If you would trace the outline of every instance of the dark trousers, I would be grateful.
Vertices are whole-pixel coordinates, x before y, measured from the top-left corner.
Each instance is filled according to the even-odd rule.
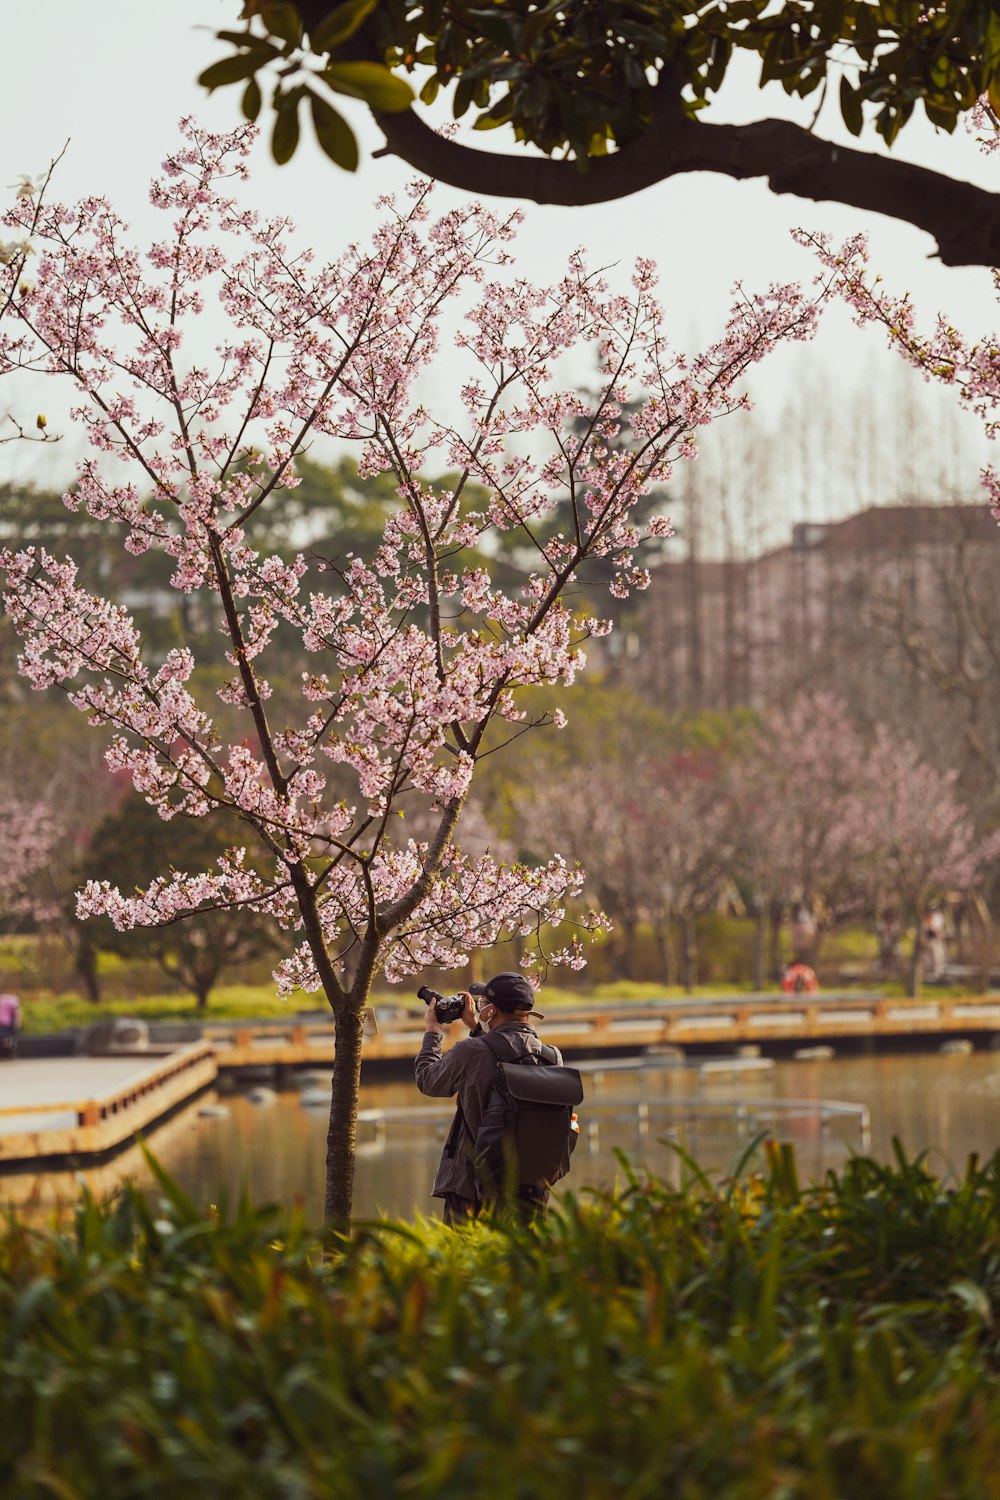
[[[0,1025],[0,1059],[8,1058],[13,1059],[17,1054],[17,1033],[15,1028],[11,1026]]]
[[[454,1193],[443,1194],[443,1221],[452,1226],[465,1223],[484,1214],[510,1212],[523,1223],[544,1215],[549,1196],[548,1191],[525,1188],[511,1203],[506,1199],[490,1199],[474,1201]]]
[[[443,1219],[445,1224],[450,1225],[465,1223],[477,1216],[481,1208],[481,1204],[455,1193],[449,1193],[443,1194]]]

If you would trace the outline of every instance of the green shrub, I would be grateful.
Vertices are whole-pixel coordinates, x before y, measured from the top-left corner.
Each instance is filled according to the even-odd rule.
[[[567,1200],[540,1225],[476,1224],[457,1232],[435,1223],[361,1225],[325,1259],[302,1221],[240,1203],[232,1216],[200,1211],[163,1177],[160,1203],[128,1190],[107,1207],[85,1197],[71,1230],[33,1230],[10,1219],[0,1237],[0,1373],[6,1414],[0,1429],[0,1471],[19,1500],[201,1495],[223,1500],[499,1497],[503,1500],[643,1500],[675,1495],[694,1500],[968,1497],[993,1494],[1000,1455],[1000,1156],[950,1189],[902,1154],[891,1168],[860,1157],[820,1186],[799,1190],[789,1149],[773,1149],[767,1176],[711,1184],[696,1172],[681,1190],[631,1175],[618,1195]]]

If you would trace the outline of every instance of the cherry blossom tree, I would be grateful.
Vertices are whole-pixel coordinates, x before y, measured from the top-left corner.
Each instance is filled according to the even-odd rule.
[[[655,843],[653,870],[666,912],[679,920],[681,940],[681,977],[684,988],[690,993],[697,980],[698,958],[696,919],[716,906],[732,869],[736,847],[736,829],[724,781],[725,769],[723,752],[718,749],[682,752],[658,764],[655,789],[650,800],[649,814]]]
[[[670,928],[675,922],[680,928],[681,979],[686,989],[693,989],[697,976],[696,917],[715,906],[731,872],[735,845],[732,818],[725,786],[725,751],[723,747],[687,748],[671,752],[663,742],[680,738],[683,731],[627,693],[607,693],[609,712],[591,716],[592,742],[573,763],[547,766],[540,756],[512,797],[520,835],[530,849],[557,846],[577,859],[588,871],[588,888],[596,894],[613,925],[611,942],[621,933],[621,941],[612,952],[612,963],[626,979],[636,978],[636,940],[640,924],[650,924],[659,949],[662,981],[672,982]]]
[[[374,976],[400,981],[427,965],[462,966],[473,949],[561,922],[583,878],[556,855],[535,868],[461,851],[456,836],[478,761],[508,736],[562,717],[558,707],[527,716],[517,692],[532,685],[556,692],[580,672],[585,641],[609,627],[566,597],[595,558],[611,564],[614,595],[646,586],[641,544],[669,529],[664,517],[633,525],[635,503],[695,452],[700,428],[746,403],[740,379],[779,342],[811,336],[816,305],[790,285],[737,297],[722,338],[694,359],[676,353],[665,338],[652,263],[639,261],[627,291],[614,291],[574,253],[557,285],[536,288],[519,276],[508,251],[517,225],[471,203],[432,217],[430,184],[414,183],[403,205],[387,200],[372,243],[320,264],[283,219],[261,217],[238,200],[254,127],[214,136],[190,123],[151,195],[169,223],[164,238],[140,253],[109,202],[92,197],[70,206],[16,198],[3,223],[36,250],[32,284],[8,300],[0,335],[0,375],[26,369],[76,387],[75,416],[89,445],[66,505],[117,528],[127,552],[160,549],[173,560],[172,585],[216,618],[231,672],[216,684],[185,648],[152,660],[124,607],[81,586],[74,563],[34,548],[2,551],[6,609],[23,642],[18,668],[36,689],[61,688],[91,723],[111,733],[107,758],[165,818],[235,812],[269,853],[266,870],[233,846],[208,870],[165,872],[138,894],[91,880],[78,896],[80,915],[107,914],[121,930],[159,926],[210,908],[244,907],[268,914],[287,935],[288,951],[275,973],[281,992],[323,991],[334,1015],[336,1037],[327,1161],[326,1220],[350,1221],[363,1020]],[[391,474],[397,500],[372,563],[351,557],[334,574],[315,558],[285,561],[254,546],[257,520],[295,484],[295,460],[321,436],[351,447],[362,475]],[[452,406],[433,416],[421,398],[448,313],[458,356],[469,366]],[[301,713],[279,715],[267,672],[269,648],[292,632],[301,645]],[[493,539],[517,529],[537,560],[524,582],[504,592],[482,560]],[[598,347],[601,390],[585,398],[556,384],[557,366]],[[230,334],[214,351],[203,347],[201,312],[211,299],[228,318]],[[396,815],[412,805],[435,813],[431,833],[416,840]],[[582,963],[575,936],[549,958]],[[627,402],[631,443],[614,444]],[[428,483],[428,470],[458,475],[446,488]],[[345,767],[355,794],[337,791]]]
[[[865,749],[842,701],[830,693],[805,694],[767,715],[747,755],[733,765],[730,784],[734,823],[738,826],[742,868],[750,884],[756,916],[755,984],[763,987],[765,962],[765,928],[769,915],[795,901],[819,917],[822,907],[835,912],[849,907],[857,887],[856,873],[859,854],[859,806],[854,795],[865,774]]]
[[[893,891],[901,910],[909,910],[914,916],[914,935],[908,974],[908,994],[919,994],[922,971],[921,921],[931,900],[954,891],[965,893],[977,884],[986,866],[1000,855],[1000,831],[985,836],[978,834],[968,810],[954,792],[958,771],[942,772],[920,760],[917,750],[896,740],[880,725],[868,755],[866,775],[858,790],[858,817],[864,821],[868,865],[873,892]]]
[[[18,920],[46,923],[55,913],[52,892],[47,889],[43,877],[58,847],[62,834],[61,826],[52,808],[44,800],[28,799],[8,793],[0,797],[0,919],[6,923]]]
[[[630,980],[636,978],[636,940],[640,923],[651,922],[664,951],[662,888],[656,872],[656,832],[651,814],[651,799],[660,784],[650,773],[656,744],[670,731],[666,719],[637,696],[591,682],[588,691],[574,690],[569,727],[556,739],[539,737],[517,757],[516,782],[503,788],[510,830],[524,852],[535,856],[555,846],[587,870],[587,888],[609,917],[608,955],[613,976]]]

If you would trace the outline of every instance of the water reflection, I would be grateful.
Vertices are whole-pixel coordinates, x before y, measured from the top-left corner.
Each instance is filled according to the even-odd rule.
[[[803,1063],[778,1063],[771,1072],[732,1078],[706,1078],[694,1067],[589,1077],[581,1118],[587,1123],[587,1105],[610,1101],[718,1104],[710,1119],[692,1114],[675,1134],[706,1168],[726,1169],[746,1144],[727,1101],[742,1100],[751,1118],[772,1099],[855,1101],[868,1106],[871,1116],[871,1154],[889,1159],[894,1135],[901,1137],[909,1153],[927,1148],[931,1165],[940,1172],[961,1171],[969,1151],[988,1157],[1000,1143],[1000,1055],[985,1053],[968,1056],[874,1056]],[[306,1108],[295,1091],[262,1106],[243,1095],[224,1096],[225,1115],[204,1116],[205,1098],[157,1129],[151,1143],[162,1165],[200,1205],[233,1203],[244,1189],[258,1202],[303,1203],[310,1218],[319,1216],[323,1198],[327,1120],[325,1108]],[[437,1211],[429,1195],[445,1129],[444,1124],[390,1126],[384,1148],[361,1132],[354,1203],[358,1217]],[[610,1186],[620,1169],[614,1150],[622,1149],[634,1164],[677,1180],[681,1167],[657,1123],[642,1139],[630,1108],[628,1120],[601,1126],[595,1143],[584,1138],[574,1160],[573,1189]],[[817,1112],[779,1127],[780,1133],[795,1142],[803,1178],[815,1178],[843,1162],[849,1148],[862,1144],[853,1128],[839,1125],[824,1130]],[[0,1176],[0,1198],[28,1216],[49,1212],[51,1205],[75,1201],[81,1177],[74,1173],[50,1173]],[[152,1178],[139,1150],[131,1148],[110,1163],[81,1175],[97,1194],[106,1194],[126,1175],[146,1187]],[[362,1108],[416,1107],[425,1103],[408,1080],[365,1085]]]

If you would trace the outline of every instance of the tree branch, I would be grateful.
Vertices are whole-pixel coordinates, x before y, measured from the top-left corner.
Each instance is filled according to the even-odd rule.
[[[818,201],[832,201],[906,221],[934,236],[941,261],[947,265],[1000,265],[1000,199],[996,194],[911,163],[831,144],[790,121],[764,120],[741,126],[705,123],[660,107],[649,132],[610,156],[590,159],[586,172],[572,162],[485,152],[445,139],[411,112],[375,115],[387,141],[387,149],[421,172],[457,188],[493,196],[523,198],[546,204],[582,205],[622,198],[676,174],[710,170],[739,179],[765,176],[772,190]]]

